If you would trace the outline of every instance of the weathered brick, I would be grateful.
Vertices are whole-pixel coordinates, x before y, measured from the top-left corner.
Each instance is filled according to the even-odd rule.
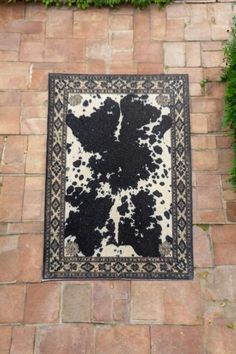
[[[236,225],[218,225],[212,227],[212,238],[214,243],[232,243],[236,242]]]
[[[17,51],[19,50],[20,40],[20,35],[16,33],[0,33],[0,50],[3,51]]]
[[[233,302],[236,298],[236,269],[235,265],[230,267],[216,267],[214,271],[213,284],[213,290],[214,292],[212,298],[216,300],[221,300],[226,299]]]
[[[20,93],[16,91],[1,91],[0,94],[0,106],[12,106],[10,107],[16,106],[20,106]]]
[[[25,165],[25,161],[27,142],[27,138],[24,136],[10,136],[6,138],[4,154],[2,162],[2,166],[0,166],[0,171],[3,173],[23,173],[24,171]]]
[[[62,316],[63,322],[91,322],[91,307],[92,303],[91,294],[91,286],[88,284],[82,285],[78,285],[65,285],[63,293],[63,309]]]
[[[190,17],[190,6],[185,4],[181,4],[182,3],[178,4],[172,4],[171,6],[167,6],[166,11],[167,15],[167,19],[184,18]]]
[[[19,263],[20,264],[17,277],[19,281],[28,282],[36,282],[41,280],[42,276],[42,272],[43,250],[43,235],[21,235],[19,242],[19,249],[18,253]]]
[[[129,320],[129,307],[128,300],[124,300],[120,299],[122,300],[114,300],[113,305],[113,318],[115,321],[128,322]]]
[[[196,136],[192,136],[191,143],[193,149],[196,150],[214,149],[216,148],[216,138],[215,136],[205,135],[194,135]]]
[[[204,78],[209,80],[210,81],[214,81],[219,82],[221,79],[222,72],[222,68],[220,67],[214,67],[212,68],[204,68]]]
[[[46,138],[43,134],[42,136],[29,136],[28,145],[28,151],[26,163],[26,172],[29,173],[40,173],[44,172],[45,167],[45,163],[46,143]]]
[[[204,20],[198,23],[194,23],[190,22],[190,24],[187,24],[185,28],[185,40],[199,40],[203,41],[206,40],[210,40],[211,36],[211,29],[210,25],[207,20]]]
[[[21,116],[21,133],[24,134],[46,134],[47,122],[47,104],[46,106],[47,101],[45,99],[45,103],[43,106],[41,101],[41,105],[28,106],[24,106],[22,107]],[[36,101],[36,96],[35,99]]]
[[[34,20],[38,20],[43,21],[47,19],[48,9],[42,6],[35,6],[35,4],[32,4],[28,3],[25,9],[25,18],[27,19]]]
[[[14,327],[13,330],[12,337],[11,350],[11,354],[23,354],[21,353],[28,354],[33,354],[34,352],[34,344],[35,328],[31,327]]]
[[[151,327],[151,342],[152,354],[172,354],[173,352],[176,354],[188,354],[191,347],[191,354],[203,354],[202,335],[200,326],[161,326],[155,325]]]
[[[233,329],[229,327],[231,323],[232,325],[232,321],[231,321],[224,319],[217,319],[211,324],[206,324],[205,332],[206,340],[206,347],[209,353],[220,354],[226,353],[229,354],[234,354],[236,345],[236,339],[234,325],[235,327],[235,323],[233,320]]]
[[[140,326],[142,325],[134,326],[124,326],[98,327],[96,331],[96,354],[124,354],[129,353],[142,354],[146,354],[150,353],[150,339],[149,330],[148,326]]]
[[[132,63],[122,62],[117,62],[119,63],[114,62],[110,64],[108,64],[107,69],[107,73],[112,74],[136,74],[137,72],[137,67],[135,63],[131,62]]]
[[[190,95],[191,96],[202,96],[202,91],[201,87],[199,83],[190,83],[189,87]]]
[[[147,63],[139,63],[138,66],[138,73],[141,74],[162,74],[163,72],[163,64]]]
[[[220,243],[214,244],[215,264],[218,265],[235,265],[236,263],[236,239],[234,243]]]
[[[186,52],[186,65],[189,67],[197,67],[201,66],[201,60],[200,43],[198,42],[189,42],[185,44]]]
[[[208,233],[201,229],[201,227],[194,226],[193,231],[193,241],[194,259],[194,263],[196,267],[212,267],[213,263],[211,250],[211,246],[209,238]]]
[[[208,114],[207,119],[208,132],[217,132],[221,131],[222,127],[222,113],[223,112],[220,111],[216,112]]]
[[[180,287],[180,282],[175,281],[166,283],[166,286],[164,300],[165,314],[164,323],[169,324],[173,324],[194,325],[202,323],[200,318],[201,314],[201,303],[200,286],[198,280],[193,280],[195,281],[182,282]],[[188,304],[188,306],[185,305]]]
[[[111,47],[115,49],[132,49],[133,47],[133,31],[116,31],[111,33]]]
[[[217,148],[230,148],[232,145],[232,137],[228,136],[217,136],[216,139]]]
[[[208,132],[207,119],[207,115],[205,114],[196,113],[192,113],[190,116],[191,120],[190,118],[191,129],[192,133],[206,133]]]
[[[227,190],[223,191],[223,199],[226,201],[235,201],[236,197],[235,193],[234,191],[229,189],[230,190]]]
[[[7,23],[7,24],[5,27],[7,32],[19,33],[26,34],[30,34],[41,33],[43,30],[43,26],[42,22],[38,21],[31,21],[22,19],[18,19]]]
[[[75,23],[80,22],[107,22],[108,20],[108,16],[109,10],[106,8],[97,9],[92,9],[90,8],[85,11],[83,10],[76,10],[74,13],[74,21]]]
[[[61,38],[65,38],[70,37],[72,36],[73,18],[73,13],[70,9],[66,10],[58,9],[48,9],[47,15],[46,32],[46,37]]]
[[[18,241],[18,237],[16,236],[3,236],[1,237],[0,238],[0,265],[1,269],[0,278],[0,282],[12,282],[17,280],[17,278],[19,267]]]
[[[24,184],[24,177],[18,177],[6,176],[8,177],[3,177],[3,179],[0,197],[0,221],[21,221],[22,209],[21,211],[23,194]]]
[[[119,50],[113,49],[111,53],[111,59],[114,63],[115,61],[119,62],[132,62],[133,58],[133,49],[123,50]]]
[[[66,354],[70,353],[79,354],[83,353],[90,354],[95,354],[94,339],[95,338],[94,331],[94,326],[87,324],[83,324],[81,325],[60,325],[48,327],[42,327],[37,329],[37,341],[38,349],[39,353],[48,354],[56,353],[59,354]]]
[[[198,171],[205,170],[207,171],[212,170],[217,170],[218,166],[218,156],[217,151],[213,150],[199,151],[201,150],[198,151],[193,151],[192,154],[192,158],[193,162],[192,162],[194,171],[195,170],[200,170]]]
[[[179,67],[173,68],[175,67],[170,67],[166,69],[166,73],[173,74],[188,74],[190,83],[199,83],[203,78],[203,69],[201,68],[181,67],[181,70]]]
[[[59,284],[46,283],[38,284],[27,284],[27,292],[25,310],[24,319],[25,323],[50,323],[57,322],[59,317]]]
[[[117,15],[119,14],[110,16],[110,21],[109,26],[110,30],[119,30],[131,30],[133,26],[133,16],[129,15]]]
[[[166,15],[165,10],[159,10],[155,7],[151,7],[151,16],[150,20],[151,30],[151,37],[152,39],[160,41],[165,40],[166,36]]]
[[[111,48],[106,41],[87,41],[86,46],[86,57],[89,59],[106,61],[110,61],[111,57]],[[123,50],[120,52],[123,53]]]
[[[197,186],[208,187],[212,187],[219,188],[220,186],[220,177],[218,175],[210,174],[200,173],[202,174],[197,174],[196,179]]]
[[[164,46],[164,62],[165,66],[172,67],[184,67],[185,65],[185,44],[183,43],[165,43]]]
[[[225,90],[225,84],[221,82],[219,83],[214,82],[210,82],[206,84],[206,92],[207,96],[210,96],[223,99],[221,98],[224,96]]]
[[[213,51],[207,52],[207,51],[202,53],[202,63],[203,67],[222,67],[223,65],[223,61],[224,55],[223,51]]]
[[[24,311],[25,291],[25,286],[23,285],[1,285],[0,288],[0,323],[15,323],[22,322],[23,320]]]
[[[205,4],[193,4],[189,6],[190,14],[190,18],[189,20],[184,23],[186,23],[185,30],[185,39],[188,40],[210,40],[211,38],[211,29],[207,13],[207,5]]]
[[[74,22],[74,27],[73,31],[75,39],[76,38],[83,38],[96,40],[97,39],[104,38],[108,39],[108,20],[103,21],[99,21],[93,20],[88,16],[86,21],[77,21],[77,20],[76,16]]]
[[[5,326],[1,326],[0,329],[0,352],[2,352],[6,351],[8,353],[10,349],[11,339],[12,330],[11,327]]]
[[[128,313],[129,305],[129,281],[122,281],[118,283],[108,281],[104,282],[100,281],[101,282],[95,282],[93,286],[93,317],[94,321],[102,322],[106,321],[110,321],[114,320],[113,307],[117,300],[124,300],[125,302],[126,310]]]
[[[31,79],[29,83],[29,88],[35,90],[47,90],[48,88],[48,73],[58,72],[63,73],[73,73],[77,72],[82,73],[86,73],[86,63],[82,63],[78,62],[79,63],[36,63],[32,65],[32,74]]]
[[[47,91],[39,92],[25,91],[27,92],[22,92],[22,103],[24,107],[26,106],[30,106],[30,107],[34,106],[47,107],[48,97],[48,93]]]
[[[16,222],[17,223],[12,222],[14,223],[9,223],[7,226],[7,234],[11,235],[14,234],[37,234],[41,233],[42,234],[44,229],[44,225],[43,222],[26,222],[22,223]]]
[[[36,177],[26,177],[25,191],[24,195],[23,206],[23,213],[22,218],[24,221],[27,220],[41,220],[43,216],[43,211],[44,183],[44,178],[34,176]]]
[[[131,316],[132,320],[151,320],[161,324],[164,323],[165,310],[164,301],[164,289],[162,283],[144,282],[132,282],[131,295],[132,301],[131,312]]]
[[[184,37],[184,21],[181,19],[170,19],[172,20],[167,20],[166,25],[166,40],[169,41],[183,41]]]
[[[8,4],[3,4],[5,3],[1,4],[0,21],[0,32],[4,32],[6,24],[11,21],[18,19],[24,18],[24,11],[25,9],[24,4],[20,3],[16,4],[17,5],[13,7],[15,8],[10,8]]]
[[[163,62],[163,52],[161,43],[155,42],[147,43],[149,42],[138,42],[134,44],[134,60],[138,62],[145,62],[162,64]]]
[[[225,222],[225,218],[223,209],[206,210],[202,209],[197,212],[197,222],[200,223],[206,224],[209,223],[221,224]]]
[[[236,202],[234,201],[228,201],[226,204],[226,212],[228,221],[232,222],[236,222]]]
[[[20,53],[20,60],[28,62],[28,61],[35,62],[67,62],[74,61],[72,62],[80,61],[85,58],[85,44],[84,40],[72,38],[64,39],[47,38],[45,42],[38,42],[36,47],[35,42],[31,40],[25,41],[22,43]]]
[[[0,88],[1,90],[12,89],[10,90],[17,89],[25,89],[27,88],[28,80],[29,68],[29,64],[23,63],[0,63],[0,78],[1,76],[0,84]]]
[[[221,193],[220,189],[213,187],[208,187],[210,186],[206,187],[198,187],[197,191],[198,193],[198,198],[197,205],[199,209],[218,209],[222,208]]]
[[[0,51],[0,62],[14,62],[18,61],[18,52],[14,51]]]
[[[221,41],[211,41],[207,42],[203,42],[201,43],[201,47],[203,51],[215,51],[222,50],[223,48],[223,42]]]
[[[139,11],[141,12],[135,11],[134,16],[134,28],[133,26],[134,32],[134,42],[141,41],[149,41],[150,39],[150,13],[148,9],[143,9],[145,10]]]
[[[230,3],[226,4],[214,4],[210,5],[208,10],[209,12],[209,16],[211,16],[212,20],[211,29],[212,39],[215,40],[227,40],[229,37],[229,31],[231,27],[232,13],[232,7]]]
[[[221,99],[207,98],[192,98],[191,101],[191,109],[192,113],[206,113],[217,112],[221,112],[222,110],[223,103]]]
[[[11,106],[7,107],[6,106],[4,107],[0,107],[0,114],[1,118],[0,123],[0,134],[18,134],[20,131],[20,107]]]
[[[218,151],[219,159],[219,171],[222,172],[226,173],[229,172],[232,166],[233,157],[234,155],[232,149],[221,149]]]
[[[87,72],[88,72],[92,74],[104,74],[106,71],[106,65],[104,61],[102,60],[95,60],[91,59],[93,60],[87,60]]]

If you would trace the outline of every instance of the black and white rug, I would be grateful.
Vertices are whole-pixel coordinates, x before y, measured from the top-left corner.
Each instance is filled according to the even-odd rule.
[[[47,158],[44,270],[44,278],[119,278],[142,279],[191,279],[193,275],[191,207],[191,164],[189,114],[188,79],[187,75],[120,76],[110,76],[51,74],[49,78],[49,112]]]

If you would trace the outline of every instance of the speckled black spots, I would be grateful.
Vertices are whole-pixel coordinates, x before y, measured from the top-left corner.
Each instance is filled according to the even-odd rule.
[[[154,151],[158,154],[162,154],[162,150],[163,151],[161,147],[159,146],[154,146]]]
[[[170,219],[170,215],[168,211],[164,211],[164,216],[167,217],[165,218],[169,220]]]
[[[67,143],[66,145],[67,153],[70,154],[71,150],[71,148],[72,144]]]
[[[154,191],[153,194],[159,198],[162,197],[162,193],[161,193],[158,191]]]
[[[159,138],[162,138],[166,132],[167,131],[171,128],[172,124],[172,120],[170,116],[164,115],[163,114],[160,124],[153,129],[153,133],[157,134]],[[160,140],[159,141],[160,143]]]
[[[86,107],[90,104],[89,103],[86,99],[83,103],[83,106]]]
[[[81,161],[79,160],[77,160],[73,162],[73,166],[76,167],[80,167],[81,163]]]
[[[154,205],[155,203],[153,197],[149,194],[141,190],[137,195],[133,195],[131,198],[134,205],[135,211],[133,215],[132,221],[128,218],[123,218],[119,225],[119,241],[121,245],[131,245],[135,251],[138,255],[155,257],[159,256],[159,246],[160,242],[161,228],[154,213]]]
[[[173,239],[168,235],[166,237],[166,241],[172,244],[173,243]]]
[[[80,249],[83,254],[88,257],[93,255],[95,250],[100,247],[103,236],[97,229],[103,227],[109,215],[109,211],[112,205],[112,201],[110,197],[107,196],[103,198],[89,198],[89,195],[83,195],[80,197],[79,212],[70,211],[69,216],[66,221],[65,226],[65,237],[70,235],[75,236]]]
[[[119,211],[120,215],[124,216],[128,211],[129,210],[128,208],[128,204],[129,203],[126,202],[122,203],[122,205],[116,209]]]
[[[71,129],[73,133],[79,140],[83,146],[86,151],[103,153],[104,151],[109,145],[114,143],[114,133],[118,123],[118,119],[120,114],[119,105],[114,101],[108,97],[98,111],[92,113],[90,117],[82,116],[78,119],[73,113],[69,113],[66,118],[66,123]]]

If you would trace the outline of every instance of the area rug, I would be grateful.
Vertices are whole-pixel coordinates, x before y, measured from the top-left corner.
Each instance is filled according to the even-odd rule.
[[[49,104],[45,223],[44,279],[69,278],[160,279],[189,279],[193,278],[191,203],[191,164],[189,114],[188,75],[154,75],[150,76],[49,74]]]

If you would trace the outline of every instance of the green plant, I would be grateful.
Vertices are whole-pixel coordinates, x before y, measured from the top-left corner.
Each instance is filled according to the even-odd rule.
[[[75,6],[78,8],[82,9],[86,9],[92,6],[99,7],[112,7],[110,8],[117,7],[123,4],[132,4],[134,7],[142,9],[152,4],[155,4],[162,8],[167,5],[171,3],[173,0],[21,0],[27,3],[33,2],[36,3],[43,3],[46,7],[55,6],[59,7],[65,5],[70,7]],[[8,3],[14,3],[18,1],[19,0],[8,0]]]
[[[231,32],[232,36],[225,46],[224,50],[225,62],[225,68],[222,76],[222,80],[226,82],[225,102],[225,106],[223,124],[224,128],[228,127],[230,130],[229,134],[232,136],[233,143],[232,144],[234,155],[233,163],[232,168],[230,172],[230,178],[229,180],[232,184],[236,192],[236,17],[234,17],[233,20],[232,28]]]
[[[206,92],[206,89],[207,83],[211,82],[210,81],[207,77],[206,79],[201,80],[199,84],[200,84],[202,94],[203,96]]]

